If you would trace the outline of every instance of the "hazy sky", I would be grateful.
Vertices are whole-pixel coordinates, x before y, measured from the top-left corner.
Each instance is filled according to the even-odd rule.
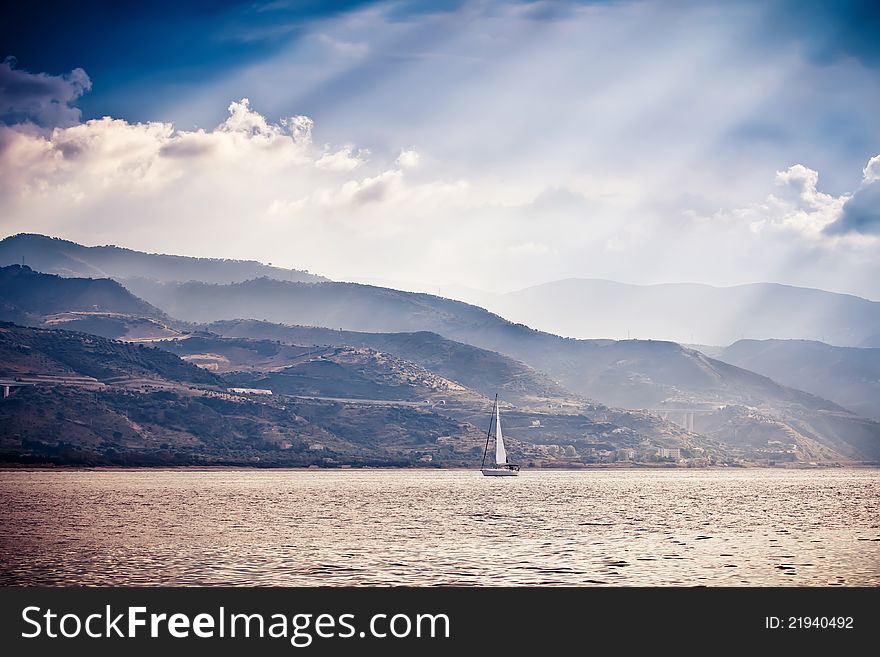
[[[340,280],[384,280],[430,289],[452,283],[493,290],[508,290],[566,277],[607,278],[637,283],[690,281],[724,285],[764,280],[820,287],[880,299],[880,11],[873,2],[447,2],[251,2],[154,2],[146,9],[123,3],[76,3],[58,11],[29,7],[3,11],[0,85],[0,233],[41,232],[89,244],[113,243],[150,251],[246,258],[306,269]]]

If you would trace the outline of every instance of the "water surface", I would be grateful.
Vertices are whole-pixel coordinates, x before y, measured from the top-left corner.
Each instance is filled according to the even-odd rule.
[[[0,584],[66,585],[880,585],[880,470],[703,470],[525,471],[517,478],[484,478],[478,472],[410,470],[178,470],[56,471],[0,471]]]

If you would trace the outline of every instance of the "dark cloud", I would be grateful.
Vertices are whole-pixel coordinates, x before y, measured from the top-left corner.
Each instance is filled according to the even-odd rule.
[[[863,185],[843,206],[841,216],[831,224],[825,228],[825,233],[831,235],[840,235],[850,233],[873,234],[880,234],[880,181]]]
[[[91,80],[82,68],[76,68],[66,74],[57,76],[41,73],[31,73],[16,68],[17,60],[13,57],[7,57],[0,65],[0,123],[8,125],[24,123],[32,123],[44,128],[64,127],[76,124],[80,121],[81,113],[73,104],[82,94],[91,88]]]

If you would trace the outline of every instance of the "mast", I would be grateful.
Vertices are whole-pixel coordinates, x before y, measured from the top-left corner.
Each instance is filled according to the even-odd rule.
[[[493,405],[493,410],[490,419],[490,423],[489,428],[487,432],[486,444],[484,450],[483,458],[481,464],[481,470],[484,469],[485,463],[485,459],[488,452],[488,448],[493,424],[495,420],[496,416],[496,412],[498,400],[498,396],[496,392],[495,401]]]

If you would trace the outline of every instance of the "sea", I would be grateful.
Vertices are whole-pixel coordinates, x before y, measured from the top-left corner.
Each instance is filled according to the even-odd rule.
[[[385,470],[135,469],[12,469],[0,471],[0,585],[50,585],[433,586],[880,586],[880,469],[650,469],[562,471],[524,470],[517,478],[487,478],[477,471],[416,469]]]

